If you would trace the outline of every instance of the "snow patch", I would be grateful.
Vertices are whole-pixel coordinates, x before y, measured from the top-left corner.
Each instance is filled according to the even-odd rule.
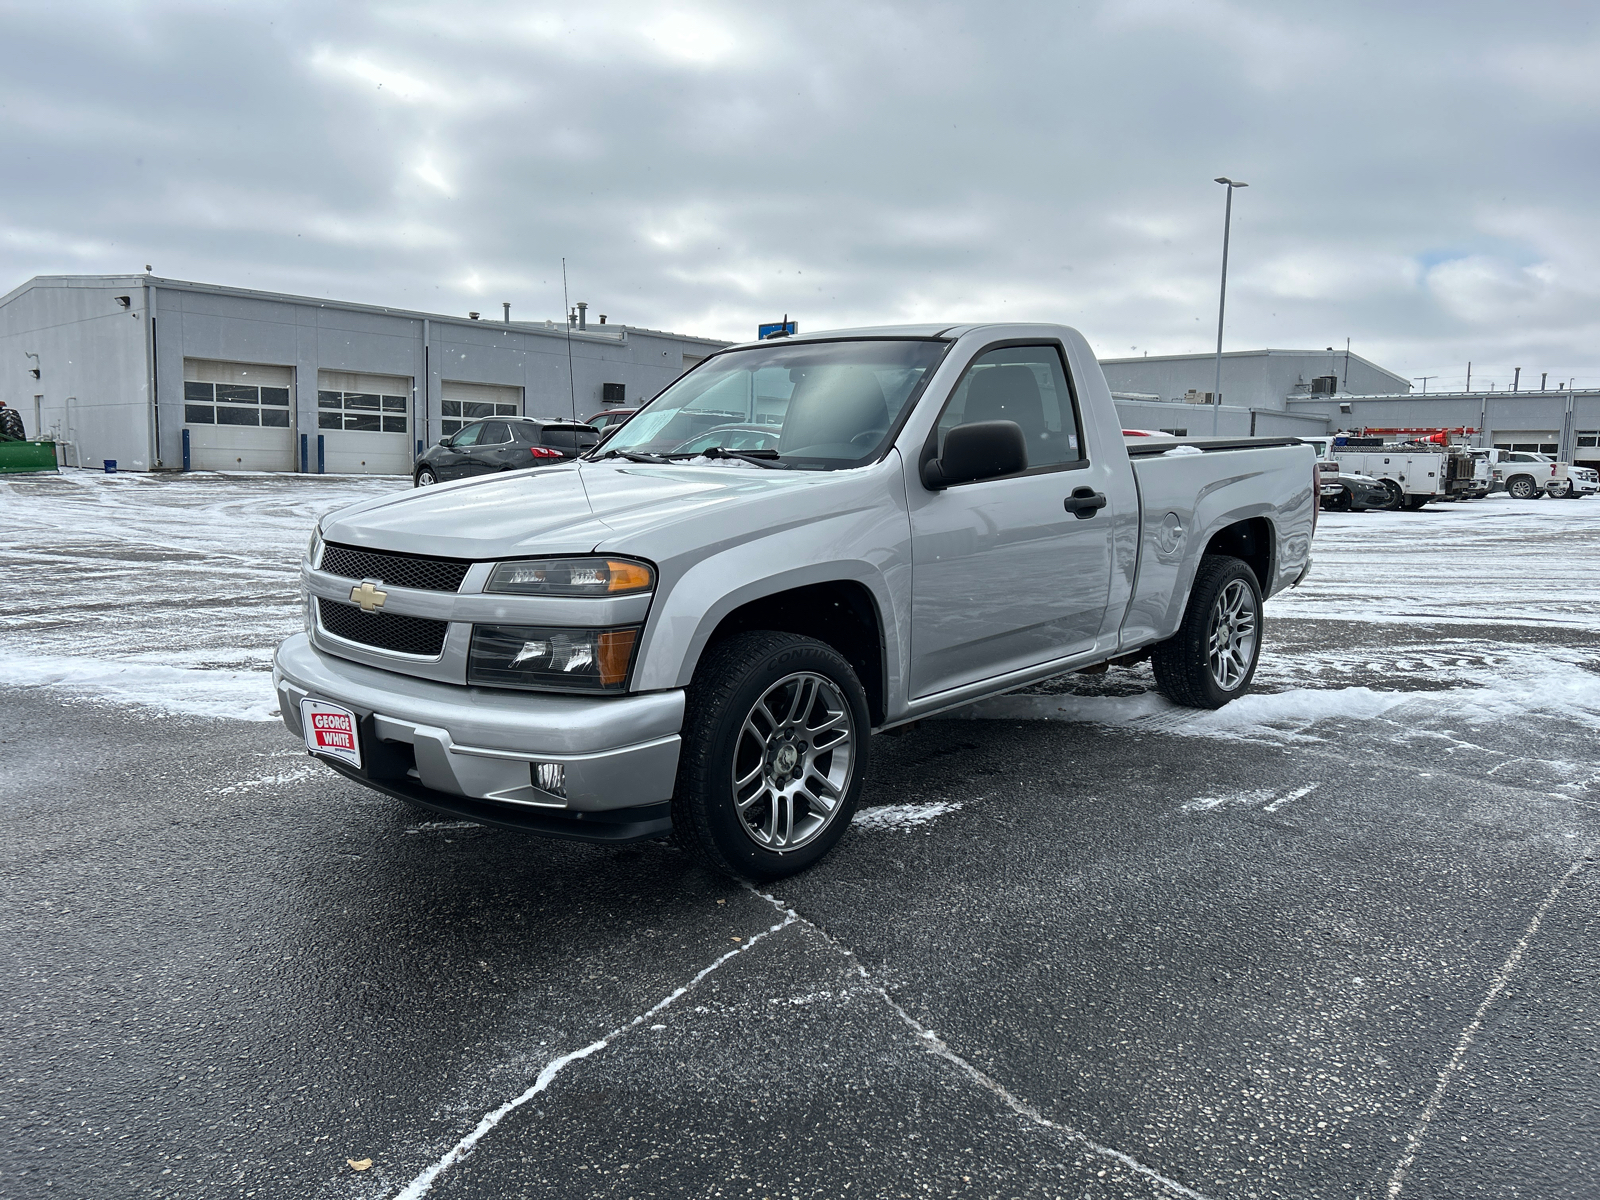
[[[213,790],[211,794],[220,796],[257,790],[261,788],[276,787],[300,781],[315,776],[326,776],[329,770],[319,764],[313,763],[287,771],[241,781],[231,785]]]
[[[116,703],[149,707],[175,714],[249,721],[272,721],[279,717],[278,703],[268,671],[202,670],[111,660],[0,652],[0,686],[52,688],[71,691]]]
[[[927,823],[963,807],[961,802],[934,801],[921,804],[887,805],[860,811],[856,814],[852,823],[857,828],[867,831],[891,829],[906,830]]]
[[[1181,807],[1184,813],[1206,812],[1226,807],[1252,807],[1272,800],[1277,793],[1269,789],[1229,793],[1217,796],[1198,797],[1184,803]]]
[[[1545,649],[1489,667],[1454,672],[1455,679],[1465,685],[1425,691],[1377,690],[1364,686],[1324,689],[1300,687],[1245,695],[1216,711],[1181,709],[1152,691],[1132,696],[1004,695],[979,702],[949,715],[955,719],[1057,720],[1152,730],[1175,735],[1245,740],[1320,740],[1311,728],[1324,721],[1342,720],[1402,722],[1406,737],[1422,734],[1431,723],[1451,729],[1527,718],[1530,713],[1542,713],[1600,731],[1600,676],[1573,651]]]

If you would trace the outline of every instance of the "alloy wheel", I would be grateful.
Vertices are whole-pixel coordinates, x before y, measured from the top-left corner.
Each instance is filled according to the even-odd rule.
[[[737,739],[731,772],[735,809],[744,832],[761,847],[779,852],[796,849],[815,840],[832,822],[849,790],[855,761],[855,728],[851,710],[839,688],[828,677],[812,672],[798,672],[777,681],[762,694],[746,716]]]
[[[1258,624],[1255,596],[1243,580],[1235,578],[1224,587],[1213,604],[1208,633],[1208,662],[1212,676],[1219,688],[1228,692],[1236,690],[1247,676],[1254,658],[1258,633]]]

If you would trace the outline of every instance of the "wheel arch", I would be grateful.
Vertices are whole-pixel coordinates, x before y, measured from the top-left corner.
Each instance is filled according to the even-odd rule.
[[[1201,556],[1226,555],[1243,560],[1251,569],[1256,578],[1263,598],[1271,594],[1275,551],[1275,532],[1272,522],[1264,516],[1256,516],[1234,522],[1214,532],[1208,540]]]
[[[707,633],[693,661],[684,664],[689,677],[705,649],[720,639],[741,632],[759,630],[791,633],[825,642],[851,663],[867,694],[869,714],[874,726],[884,722],[887,705],[885,684],[887,660],[884,625],[876,598],[863,582],[851,579],[835,579],[787,588],[747,600],[726,612]]]

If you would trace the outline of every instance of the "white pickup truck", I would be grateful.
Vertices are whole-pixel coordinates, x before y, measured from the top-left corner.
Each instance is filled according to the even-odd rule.
[[[1580,498],[1600,492],[1600,475],[1590,468],[1574,466],[1535,452],[1487,449],[1475,452],[1487,460],[1495,489],[1503,488],[1513,499],[1536,499],[1546,494],[1554,498]]]
[[[1082,335],[1057,325],[932,325],[822,333],[731,347],[701,362],[580,459],[369,500],[320,521],[303,562],[306,628],[278,648],[273,673],[285,724],[321,760],[360,783],[440,813],[560,838],[617,843],[672,834],[713,868],[750,879],[782,877],[816,862],[846,831],[864,782],[872,736],[1056,674],[1150,656],[1159,687],[1178,704],[1217,708],[1248,689],[1263,643],[1263,601],[1307,573],[1318,503],[1313,449],[1292,439],[1149,440],[1126,446],[1106,380]],[[741,450],[738,431],[778,416],[775,446]]]

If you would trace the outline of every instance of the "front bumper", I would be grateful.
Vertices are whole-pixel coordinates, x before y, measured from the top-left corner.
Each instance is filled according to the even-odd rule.
[[[661,835],[670,827],[668,808],[676,775],[685,700],[681,689],[616,697],[582,697],[459,686],[390,672],[325,654],[300,633],[281,644],[274,658],[273,677],[285,726],[302,737],[299,700],[310,696],[352,708],[360,720],[363,766],[359,772],[328,759],[329,765],[371,787],[445,813],[555,836],[614,842]],[[565,796],[535,787],[535,763],[559,764],[565,771]]]

